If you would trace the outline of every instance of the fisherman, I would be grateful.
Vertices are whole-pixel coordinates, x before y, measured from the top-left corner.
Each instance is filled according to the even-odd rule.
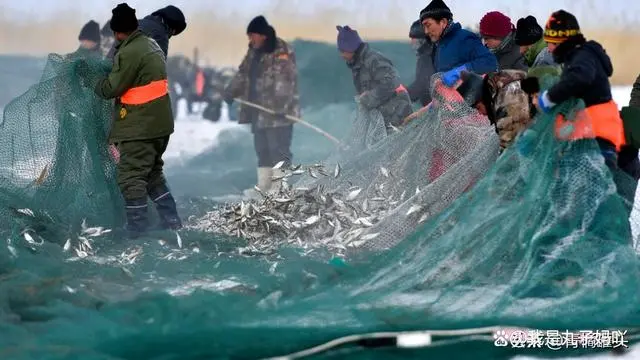
[[[139,21],[140,30],[146,35],[156,41],[162,50],[166,59],[168,53],[169,39],[182,33],[186,28],[186,20],[181,10],[175,6],[170,5],[163,8],[159,9]],[[116,47],[113,46],[106,57],[111,59],[115,56]]]
[[[535,114],[535,110],[529,96],[521,87],[521,81],[527,77],[527,72],[520,70],[503,70],[498,72],[491,72],[483,77],[472,73],[464,72],[462,76],[463,81],[457,89],[467,103],[483,115],[487,116],[490,122],[495,128],[500,140],[500,146],[501,152],[511,145],[519,134],[529,127]]]
[[[527,66],[518,46],[515,42],[516,30],[509,17],[498,11],[492,11],[485,14],[480,21],[479,31],[485,45],[496,56],[499,66],[499,70],[515,69],[516,70],[527,70]]]
[[[173,131],[173,119],[167,84],[165,57],[157,43],[143,34],[138,28],[138,22],[134,10],[124,2],[113,9],[110,25],[118,42],[113,68],[108,77],[99,81],[96,86],[96,93],[101,97],[107,99],[116,98],[114,118],[110,135],[110,142],[116,145],[120,154],[117,170],[118,183],[126,204],[127,227],[130,237],[135,238],[148,229],[148,212],[147,197],[151,198],[155,205],[160,218],[160,224],[163,229],[179,229],[182,225],[176,209],[176,204],[169,190],[163,171],[163,162],[162,157]]]
[[[83,26],[79,34],[78,39],[80,43],[78,49],[73,53],[68,55],[68,58],[85,57],[101,57],[100,49],[101,39],[100,32],[100,28],[98,23],[92,20],[91,20]]]
[[[383,117],[387,133],[392,132],[392,126],[399,126],[404,118],[412,113],[411,101],[407,91],[401,83],[397,71],[390,60],[379,52],[371,49],[369,44],[362,41],[357,31],[352,29],[348,26],[337,26],[337,46],[343,58],[352,72],[354,84],[357,93],[356,101],[366,109],[378,109]]]
[[[445,85],[451,87],[459,80],[461,71],[469,71],[481,74],[499,70],[496,58],[482,43],[479,37],[470,31],[463,29],[459,23],[453,22],[453,14],[443,0],[432,0],[420,13],[420,20],[424,27],[425,32],[435,47],[433,57],[435,72],[445,72],[442,79]]]
[[[291,164],[292,156],[290,149],[292,139],[293,123],[286,116],[299,116],[299,102],[297,86],[297,73],[295,55],[292,47],[276,35],[276,31],[267,21],[261,14],[250,21],[246,31],[249,39],[249,48],[236,73],[224,91],[224,100],[230,106],[238,98],[261,106],[274,113],[269,113],[243,104],[238,115],[238,124],[251,124],[255,149],[258,159],[258,167],[257,171],[258,181],[257,187],[262,191],[278,190],[279,181],[273,189],[272,177],[277,178],[281,176],[282,170],[272,168],[282,160],[287,167]]]
[[[189,76],[191,70],[193,66],[190,59],[183,55],[176,55],[167,57],[166,65],[168,77],[171,101],[172,101],[172,108],[174,112],[174,117],[178,117],[178,100],[183,99],[187,100],[187,112],[190,108],[189,99],[189,93],[191,86],[191,79]]]
[[[613,67],[610,59],[601,45],[594,41],[587,41],[582,34],[577,20],[575,16],[563,10],[558,10],[551,15],[545,27],[544,38],[556,62],[564,66],[559,82],[537,96],[536,101],[538,108],[546,113],[559,104],[573,97],[583,100],[586,108],[574,121],[564,121],[559,117],[556,122],[556,135],[568,140],[578,140],[591,137],[579,131],[572,131],[565,135],[566,129],[590,129],[593,133],[607,165],[613,172],[619,194],[632,206],[635,194],[635,188],[631,192],[620,177],[615,175],[618,168],[619,153],[625,144],[625,134],[622,120],[619,113],[617,104],[612,99],[611,88],[608,78],[613,74]],[[583,121],[585,126],[575,125],[578,121]],[[621,169],[629,173],[628,169]]]
[[[222,108],[223,96],[222,92],[224,88],[224,84],[221,72],[213,68],[204,68],[204,80],[203,99],[206,105],[202,115],[203,119],[215,122],[219,121],[222,114]]]
[[[543,29],[537,22],[536,18],[530,15],[525,18],[520,18],[517,22],[515,37],[515,42],[520,48],[520,52],[524,57],[526,63],[529,67],[546,66],[555,66],[556,64],[551,53],[548,48],[546,43],[543,38]]]
[[[409,36],[411,40],[411,44],[417,56],[416,68],[414,81],[407,88],[411,101],[414,102],[419,101],[424,106],[428,105],[431,101],[430,82],[432,77],[435,72],[432,56],[434,47],[430,40],[425,33],[420,20],[416,20],[411,26]]]

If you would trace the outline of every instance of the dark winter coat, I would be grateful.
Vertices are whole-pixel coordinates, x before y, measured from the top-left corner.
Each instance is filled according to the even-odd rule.
[[[611,87],[608,78],[613,74],[613,67],[610,59],[601,45],[594,41],[588,41],[580,35],[569,39],[562,43],[554,50],[553,55],[556,62],[563,65],[563,69],[559,82],[549,89],[547,94],[551,102],[559,104],[573,97],[582,99],[586,107],[606,103],[612,100]],[[615,147],[610,141],[597,137],[598,143],[603,151],[612,151]]]
[[[417,50],[417,59],[415,77],[414,81],[407,88],[411,101],[414,102],[419,101],[424,107],[431,102],[430,83],[431,78],[435,71],[433,60],[433,44],[427,39],[425,43]]]
[[[434,67],[437,72],[444,72],[455,68],[464,65],[471,71],[479,74],[483,74],[498,70],[498,65],[496,57],[483,45],[481,39],[475,34],[467,30],[463,29],[459,23],[452,23],[444,32],[441,39],[436,43],[433,57]]]
[[[525,59],[522,54],[520,54],[519,46],[515,42],[513,33],[506,38],[505,38],[498,48],[492,51],[496,57],[499,65],[499,70],[521,70],[526,71],[528,68]]]
[[[594,41],[586,41],[582,38],[568,40],[558,46],[554,52],[554,57],[557,62],[563,65],[563,69],[559,82],[548,90],[549,99],[555,104],[559,104],[573,97],[582,99],[586,106],[601,104],[612,100],[611,87],[608,79],[613,73],[612,62],[600,44]]]
[[[370,48],[368,43],[363,43],[356,51],[354,58],[347,64],[352,71],[354,85],[359,98],[360,105],[367,109],[375,109],[379,110],[383,117],[386,125],[391,124],[397,127],[412,111],[411,102],[407,91],[396,91],[401,84],[398,73],[390,60],[380,53]]]
[[[105,99],[116,99],[113,123],[109,141],[114,143],[126,141],[154,139],[170,135],[174,129],[173,117],[170,100],[168,94],[146,103],[139,105],[123,105],[119,100],[129,89],[146,85],[154,81],[167,79],[165,58],[157,43],[143,34],[140,30],[136,30],[125,40],[118,45],[111,72],[107,77],[97,83],[95,91],[101,97]]]
[[[142,31],[146,35],[156,41],[164,54],[166,59],[168,52],[169,40],[172,30],[168,27],[160,16],[154,15],[149,15],[138,21],[139,24],[138,29]],[[106,57],[111,59],[114,57],[116,49],[116,44],[113,46]]]

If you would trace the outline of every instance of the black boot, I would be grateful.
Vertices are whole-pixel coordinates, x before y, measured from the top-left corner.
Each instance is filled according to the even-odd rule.
[[[147,199],[141,199],[137,200],[126,200],[126,209],[127,223],[126,228],[129,238],[133,239],[137,238],[145,232],[147,231],[148,225],[148,212]]]
[[[174,199],[166,185],[162,185],[154,188],[149,191],[149,195],[153,202],[155,203],[158,214],[160,218],[160,228],[167,231],[168,229],[175,230],[182,228],[181,220],[177,212],[176,204]]]

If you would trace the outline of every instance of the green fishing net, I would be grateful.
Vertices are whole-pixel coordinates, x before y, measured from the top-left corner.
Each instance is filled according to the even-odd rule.
[[[401,350],[394,341],[359,338],[338,347],[327,346],[299,354],[321,359],[468,358],[497,359],[522,354],[564,355],[597,350],[495,347],[492,326],[566,330],[628,329],[627,340],[634,341],[634,329],[640,322],[640,267],[631,239],[627,209],[594,141],[561,142],[553,136],[553,120],[559,110],[571,114],[581,103],[569,102],[542,117],[500,157],[489,124],[469,121],[478,115],[462,104],[442,102],[399,133],[386,136],[374,128],[380,124],[379,114],[363,115],[354,123],[373,128],[353,131],[373,138],[330,156],[328,162],[341,161],[345,178],[357,180],[359,170],[371,175],[357,181],[374,182],[380,167],[393,169],[394,193],[408,191],[407,201],[424,201],[425,208],[439,208],[423,220],[407,218],[405,202],[379,224],[397,228],[381,241],[352,250],[345,259],[331,259],[331,253],[309,256],[293,246],[282,246],[268,256],[239,255],[243,240],[194,231],[155,234],[135,242],[124,242],[112,236],[93,239],[94,254],[82,257],[65,248],[62,233],[48,234],[36,228],[72,228],[64,235],[79,236],[78,223],[85,219],[91,226],[117,224],[119,200],[105,143],[110,104],[96,99],[75,73],[74,63],[52,56],[41,82],[6,108],[0,138],[3,226],[7,246],[0,247],[0,359],[254,359],[281,356],[310,349],[340,337],[373,332],[433,330],[430,346]],[[33,245],[19,231],[32,226],[32,235],[47,241]],[[431,170],[404,180],[408,172],[425,167]],[[435,151],[453,153],[433,161]],[[45,165],[50,164],[48,174],[38,181]],[[33,216],[16,211],[29,207]],[[377,123],[360,122],[364,116]],[[89,63],[98,74],[99,64]],[[442,124],[462,116],[463,120]]]
[[[40,81],[25,93],[12,101],[5,107],[0,132],[0,178],[3,217],[1,221],[4,228],[10,227],[16,222],[43,230],[67,231],[84,220],[90,223],[101,223],[112,226],[122,223],[122,215],[119,192],[115,183],[115,167],[106,146],[113,106],[112,102],[101,100],[93,93],[93,86],[98,78],[109,71],[98,59],[78,59],[52,54],[48,59]],[[78,76],[82,62],[88,64],[87,76]]]

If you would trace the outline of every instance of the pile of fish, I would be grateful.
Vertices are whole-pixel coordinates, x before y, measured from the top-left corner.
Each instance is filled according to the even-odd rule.
[[[296,175],[306,175],[319,180],[323,177],[339,178],[341,171],[340,164],[336,165],[333,171],[327,171],[322,163],[309,166],[296,165],[286,169],[279,162],[273,169],[280,169],[282,173],[273,177],[273,181],[280,183],[279,190],[266,193],[255,187],[256,197],[239,203],[225,204],[197,219],[190,221],[189,229],[219,233],[247,239],[250,243],[245,250],[247,254],[272,253],[278,245],[287,244],[302,247],[311,251],[322,246],[340,254],[350,248],[356,248],[380,235],[370,229],[383,218],[403,200],[404,194],[396,199],[391,196],[385,196],[385,182],[369,186],[367,190],[354,186],[346,188],[342,192],[326,188],[321,181],[316,181],[308,187],[289,185],[289,180]],[[391,175],[387,169],[380,167],[381,179],[389,179]],[[417,212],[417,208],[412,207],[409,212]]]

